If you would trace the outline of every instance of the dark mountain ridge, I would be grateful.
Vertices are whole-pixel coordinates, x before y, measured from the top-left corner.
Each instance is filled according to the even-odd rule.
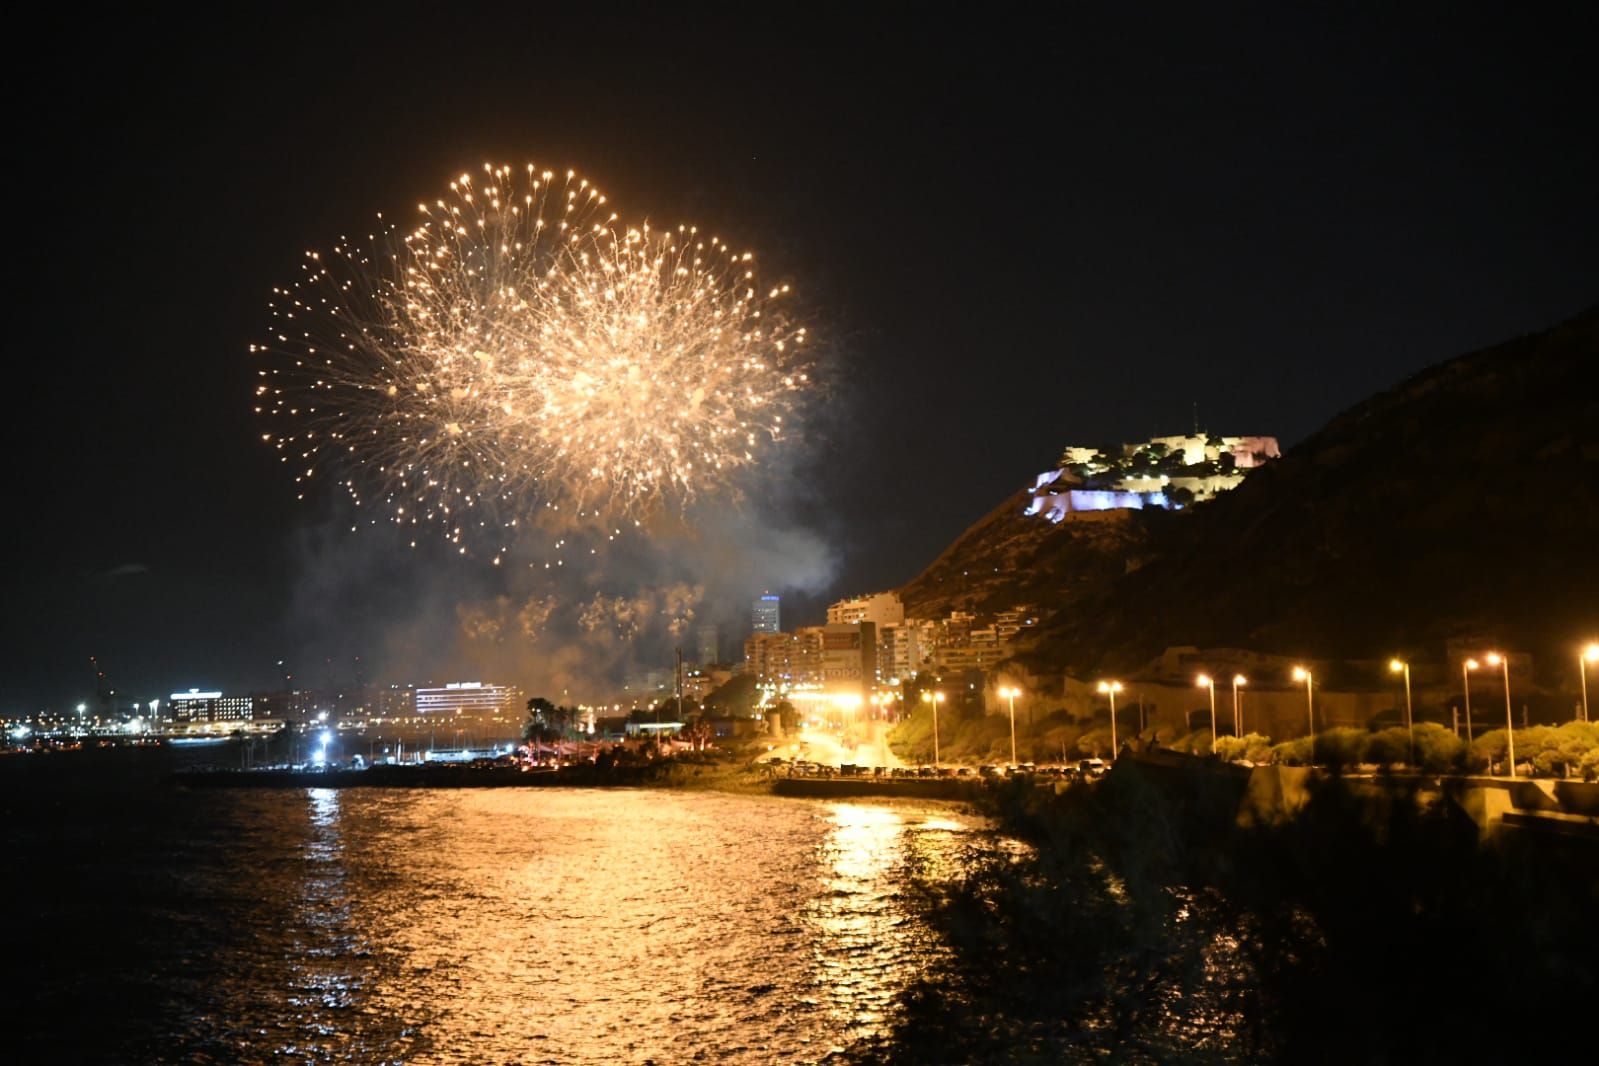
[[[1596,306],[1557,327],[1439,363],[1354,406],[1230,492],[1183,513],[1123,512],[1118,519],[1069,520],[1058,527],[1020,514],[1024,499],[1013,497],[957,541],[941,559],[901,591],[911,612],[963,603],[979,609],[1029,597],[1052,611],[1022,659],[1035,673],[1136,669],[1169,646],[1232,647],[1313,658],[1376,658],[1398,653],[1439,659],[1450,640],[1480,641],[1557,657],[1599,628],[1599,310]]]

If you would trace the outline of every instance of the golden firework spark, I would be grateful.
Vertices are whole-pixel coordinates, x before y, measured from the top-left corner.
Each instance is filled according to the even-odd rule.
[[[418,205],[421,220],[407,232],[387,223],[360,243],[343,238],[326,254],[308,252],[301,280],[273,293],[273,339],[251,349],[262,357],[255,409],[270,421],[264,434],[301,485],[329,473],[355,501],[402,525],[442,522],[455,543],[472,527],[514,525],[542,513],[612,522],[708,496],[738,496],[738,479],[783,432],[809,386],[805,330],[783,312],[788,285],[761,286],[752,256],[688,226],[665,231],[623,224],[594,186],[574,173],[485,165],[482,175],[461,174],[446,197]]]

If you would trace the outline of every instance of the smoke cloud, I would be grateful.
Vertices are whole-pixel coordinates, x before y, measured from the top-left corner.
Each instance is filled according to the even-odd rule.
[[[526,530],[492,563],[495,552],[461,554],[448,544],[408,546],[409,541],[378,531],[323,526],[303,534],[296,546],[299,566],[290,626],[300,638],[296,673],[306,684],[337,687],[360,675],[369,681],[400,684],[478,679],[519,684],[530,693],[597,702],[617,697],[630,672],[671,666],[675,647],[694,659],[698,625],[718,625],[722,655],[736,658],[749,627],[749,601],[764,590],[819,595],[833,578],[838,561],[827,537],[792,518],[792,509],[769,501],[762,507],[702,504],[684,514],[618,530]]]

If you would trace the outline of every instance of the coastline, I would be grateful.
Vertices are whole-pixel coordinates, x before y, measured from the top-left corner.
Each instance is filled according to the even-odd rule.
[[[608,768],[570,767],[559,770],[524,771],[518,768],[435,765],[409,766],[377,766],[359,770],[332,769],[326,770],[255,769],[251,770],[198,769],[174,771],[168,779],[179,786],[206,789],[339,789],[360,788],[433,789],[486,788],[649,788],[715,791],[736,794],[818,799],[912,799],[974,801],[984,789],[980,783],[955,779],[801,778],[773,777],[750,765],[665,762],[646,765]]]
[[[515,767],[475,767],[441,764],[392,766],[380,765],[362,769],[297,770],[293,769],[189,769],[172,772],[168,780],[181,786],[199,788],[293,789],[400,788],[529,788],[552,787],[587,788],[638,787],[685,788],[719,788],[729,791],[770,791],[770,783],[742,766],[665,762],[638,766],[599,768],[591,767],[568,767],[558,770],[525,771]]]

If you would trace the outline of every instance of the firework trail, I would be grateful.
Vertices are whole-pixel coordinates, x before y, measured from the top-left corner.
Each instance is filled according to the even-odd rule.
[[[666,231],[624,224],[588,180],[529,167],[488,167],[450,182],[450,196],[418,205],[420,221],[407,232],[385,222],[362,242],[342,239],[326,254],[309,252],[299,282],[273,291],[273,338],[251,349],[260,361],[255,408],[269,423],[264,434],[305,494],[308,481],[332,478],[372,517],[410,527],[439,522],[455,544],[474,531],[542,520],[610,525],[704,497],[738,497],[738,480],[784,432],[809,388],[804,329],[783,312],[789,286],[760,287],[752,256],[688,226]]]

